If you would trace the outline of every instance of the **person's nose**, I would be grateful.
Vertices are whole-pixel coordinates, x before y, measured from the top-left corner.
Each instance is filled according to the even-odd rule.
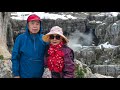
[[[56,40],[56,36],[54,36],[54,40]]]
[[[34,24],[33,27],[36,28],[37,28],[37,24]]]
[[[55,40],[56,40],[55,36],[54,39]]]

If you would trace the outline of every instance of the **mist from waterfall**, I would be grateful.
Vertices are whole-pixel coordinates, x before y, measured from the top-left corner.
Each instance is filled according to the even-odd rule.
[[[69,36],[69,41],[68,46],[72,48],[72,49],[76,51],[77,50],[80,48],[82,48],[84,46],[88,46],[92,45],[93,38],[92,37],[92,33],[91,32],[87,34],[82,33],[77,30]]]

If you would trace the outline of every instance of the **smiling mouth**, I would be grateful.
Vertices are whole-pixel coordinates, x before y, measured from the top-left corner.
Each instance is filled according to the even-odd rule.
[[[37,29],[33,29],[33,31],[37,31]]]
[[[34,29],[32,30],[36,30],[38,29]]]
[[[54,42],[52,43],[56,43],[58,42]]]

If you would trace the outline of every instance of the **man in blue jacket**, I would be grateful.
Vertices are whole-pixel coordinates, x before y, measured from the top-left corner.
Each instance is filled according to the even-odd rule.
[[[41,78],[43,74],[44,70],[44,57],[45,49],[47,44],[42,40],[42,36],[44,36],[40,33],[42,32],[41,21],[40,17],[34,14],[30,15],[27,19],[27,22],[26,29],[25,33],[21,34],[16,38],[12,53],[12,69],[13,77],[16,78]]]

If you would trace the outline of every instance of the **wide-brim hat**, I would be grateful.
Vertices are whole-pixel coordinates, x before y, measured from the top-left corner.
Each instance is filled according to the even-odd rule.
[[[62,28],[59,27],[59,26],[55,26],[51,28],[50,32],[46,34],[42,37],[43,41],[48,42],[50,41],[49,36],[53,34],[57,34],[64,38],[64,39],[66,42],[67,43],[70,41],[63,35],[63,31]]]

